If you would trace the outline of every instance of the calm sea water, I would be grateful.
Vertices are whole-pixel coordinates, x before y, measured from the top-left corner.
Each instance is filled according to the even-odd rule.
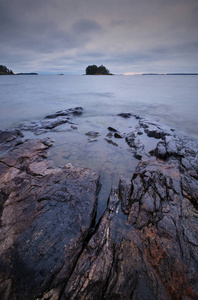
[[[179,129],[194,136],[198,137],[198,76],[177,76],[172,76],[0,76],[0,129],[14,127],[19,121],[39,119],[49,113],[76,106],[81,106],[85,109],[84,116],[106,116],[122,112],[133,112],[162,122]]]
[[[31,121],[41,119],[50,113],[81,105],[84,109],[82,116],[75,116],[74,121],[80,125],[77,130],[69,131],[63,126],[62,130],[41,135],[35,138],[41,138],[49,136],[55,141],[54,146],[49,151],[49,158],[53,160],[58,167],[70,162],[86,166],[99,171],[102,187],[99,195],[97,221],[105,209],[107,200],[112,187],[117,187],[120,176],[131,178],[133,172],[138,162],[134,157],[124,139],[114,139],[118,146],[107,143],[105,138],[108,133],[108,126],[114,126],[124,133],[130,132],[131,128],[135,128],[137,120],[116,117],[116,113],[129,112],[138,114],[147,118],[156,120],[176,128],[197,139],[198,135],[198,76],[73,76],[0,76],[0,129],[12,128],[26,120]],[[144,134],[139,137],[144,144],[148,153],[159,140],[148,138]],[[86,134],[90,130],[98,131],[100,135],[95,142],[90,143]]]

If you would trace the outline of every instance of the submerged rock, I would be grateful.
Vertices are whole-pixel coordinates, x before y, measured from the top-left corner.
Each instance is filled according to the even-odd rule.
[[[88,132],[84,134],[88,136],[91,138],[95,138],[99,136],[100,136],[99,132],[91,131]]]
[[[118,147],[118,144],[113,141],[112,140],[108,138],[104,138],[104,139],[107,143],[112,145]]]
[[[138,114],[130,113],[119,113],[121,114],[117,114],[117,116],[120,116],[124,118],[130,118],[132,116],[136,118],[136,119],[140,119],[140,116],[136,115]]]

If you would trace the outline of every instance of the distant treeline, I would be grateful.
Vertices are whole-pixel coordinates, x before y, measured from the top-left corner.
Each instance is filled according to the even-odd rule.
[[[93,65],[89,65],[86,69],[86,75],[112,75],[108,69],[104,66],[102,65],[98,67],[99,66]]]
[[[13,71],[8,69],[6,66],[0,65],[0,75],[14,75]]]
[[[15,75],[38,75],[38,73],[18,73]]]

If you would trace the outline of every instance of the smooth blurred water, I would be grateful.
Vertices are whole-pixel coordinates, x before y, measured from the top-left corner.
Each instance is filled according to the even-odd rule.
[[[121,112],[131,112],[160,121],[183,131],[193,136],[198,137],[198,76],[179,76],[175,75],[169,76],[67,76],[52,76],[0,76],[0,129],[11,128],[21,121],[39,119],[50,113],[54,112],[61,109],[65,109],[76,106],[82,106],[84,109],[84,116],[92,118],[120,113]]]

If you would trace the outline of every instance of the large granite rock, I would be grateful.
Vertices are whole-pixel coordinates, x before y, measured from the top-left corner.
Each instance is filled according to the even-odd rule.
[[[178,162],[167,163],[151,160],[146,162],[140,162],[131,180],[121,180],[118,191],[112,191],[107,208],[94,235],[81,255],[73,272],[65,288],[61,299],[164,299],[198,299],[198,254],[197,250],[198,244],[198,221],[197,204],[198,192],[196,186],[192,187],[195,182],[187,173],[180,173]]]
[[[71,274],[85,242],[89,234],[96,211],[98,182],[99,177],[97,173],[89,169],[68,164],[63,169],[55,168],[52,163],[45,159],[47,155],[47,150],[52,143],[48,140],[28,140],[13,148],[0,159],[1,178],[0,183],[0,214],[1,218],[0,263],[1,267],[0,280],[0,299],[34,299],[53,289],[53,294],[60,293]]]

